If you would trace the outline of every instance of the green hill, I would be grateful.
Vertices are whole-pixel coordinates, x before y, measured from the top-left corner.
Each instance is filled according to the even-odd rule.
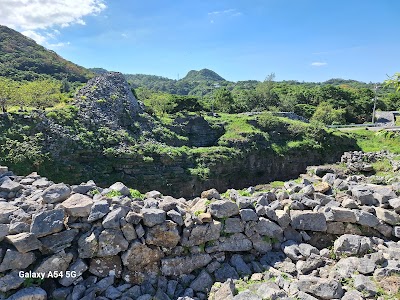
[[[203,69],[199,71],[193,70],[189,71],[188,74],[181,80],[188,81],[217,81],[215,82],[223,81],[227,81],[215,72],[211,70],[207,69]]]
[[[61,80],[65,78],[71,82],[85,82],[94,75],[92,72],[84,68],[66,60],[61,57],[54,52],[49,50],[44,47],[39,45],[31,39],[16,31],[5,26],[0,26],[0,76],[4,76],[16,80],[29,80],[51,78]]]

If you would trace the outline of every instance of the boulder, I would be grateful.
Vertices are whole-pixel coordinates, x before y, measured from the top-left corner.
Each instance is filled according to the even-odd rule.
[[[99,248],[97,256],[101,257],[112,256],[116,255],[119,253],[128,249],[129,244],[124,237],[121,230],[111,229],[107,229],[102,231],[99,237],[99,243],[98,241]]]
[[[116,278],[120,278],[122,274],[122,262],[120,256],[116,255],[117,256],[103,257],[96,257],[91,259],[90,262],[89,272],[96,276],[101,277],[115,276]]]
[[[41,244],[34,234],[30,233],[21,233],[19,234],[6,236],[6,241],[14,246],[18,251],[22,253],[26,253],[33,250],[39,249],[41,246]]]
[[[0,273],[3,273],[4,271],[11,270],[22,270],[26,268],[32,264],[34,261],[35,263],[36,258],[35,254],[31,252],[27,253],[21,253],[17,251],[11,249],[7,249],[5,253],[4,257],[0,265]]]
[[[300,275],[297,283],[300,291],[312,294],[313,295],[322,299],[332,299],[336,298],[340,299],[344,293],[341,283],[333,279],[320,278],[312,276],[304,275]]]
[[[209,254],[196,254],[189,256],[183,257],[169,258],[165,258],[161,260],[161,271],[164,276],[177,276],[185,274],[189,274],[193,271],[197,269],[205,266],[213,260]]]
[[[162,224],[153,226],[148,229],[146,235],[145,234],[147,244],[152,245],[159,246],[167,248],[173,248],[177,245],[181,238],[179,232],[177,228],[177,224],[171,221],[166,221]]]
[[[89,197],[85,195],[81,194],[74,194],[71,196],[66,200],[61,203],[61,207],[63,207],[68,215],[75,217],[88,217],[91,211],[91,208],[93,204],[93,200]]]
[[[121,182],[117,182],[115,183],[109,187],[110,190],[115,191],[121,194],[121,195],[128,196],[130,195],[130,191],[128,187],[126,186]]]
[[[400,223],[400,215],[393,211],[386,209],[378,207],[376,207],[375,210],[377,218],[391,225],[396,225]]]
[[[234,202],[227,200],[217,200],[219,201],[212,202],[209,207],[211,215],[214,217],[221,219],[222,218],[227,218],[239,214],[239,207]]]
[[[38,237],[42,237],[54,233],[61,231],[64,227],[64,223],[65,213],[63,209],[53,209],[55,210],[50,210],[39,213],[33,215],[30,230],[30,232],[34,234]]]
[[[18,210],[18,207],[6,202],[0,202],[0,223],[9,223],[9,218],[14,212]]]
[[[334,252],[338,255],[360,255],[364,254],[369,251],[372,247],[372,243],[370,238],[360,236],[356,235],[346,234],[339,237],[334,243]]]
[[[323,232],[327,230],[327,226],[326,219],[323,213],[316,212],[310,211],[303,211],[291,210],[290,213],[291,220],[291,224],[294,229],[302,230],[319,231]]]
[[[158,224],[162,224],[166,219],[166,213],[164,210],[152,208],[145,208],[141,210],[141,211],[143,219],[143,224],[146,226],[150,227],[154,226]]]
[[[20,290],[7,299],[8,300],[48,300],[46,291],[39,287],[29,287]]]
[[[218,200],[222,198],[221,197],[219,193],[216,189],[209,189],[211,190],[203,191],[201,194],[201,198],[205,198],[209,200],[216,199]]]
[[[71,188],[65,184],[64,183],[60,183],[58,184],[54,184],[45,189],[42,195],[43,202],[52,204],[53,203],[57,203],[65,200],[70,196],[71,192]]]

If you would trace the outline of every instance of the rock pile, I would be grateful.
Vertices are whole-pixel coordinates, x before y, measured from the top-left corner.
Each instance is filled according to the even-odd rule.
[[[125,127],[130,124],[135,118],[138,112],[142,111],[140,104],[133,94],[129,85],[122,74],[117,72],[110,72],[97,76],[90,80],[83,88],[79,90],[75,98],[77,99],[75,104],[79,109],[80,118],[88,125],[98,126],[108,126],[117,130],[119,126]]]
[[[119,182],[103,190],[91,181],[77,185],[56,184],[34,173],[24,177],[15,175],[5,167],[0,167],[0,285],[1,299],[20,300],[25,299],[99,299],[143,300],[158,299],[212,299],[217,300],[236,299],[395,299],[400,281],[400,247],[400,182],[389,185],[376,185],[368,182],[368,177],[361,175],[347,176],[329,172],[322,176],[303,174],[301,180],[285,182],[283,187],[259,192],[249,189],[250,195],[242,196],[240,191],[233,190],[221,195],[214,189],[202,192],[201,197],[190,200],[176,199],[152,190],[143,197]]]

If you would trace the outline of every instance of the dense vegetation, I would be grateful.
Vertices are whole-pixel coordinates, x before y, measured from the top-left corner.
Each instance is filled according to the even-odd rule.
[[[61,80],[65,79],[71,82],[85,82],[94,75],[93,73],[84,68],[70,62],[62,58],[54,52],[47,49],[39,45],[34,41],[26,37],[20,33],[0,24],[0,76],[4,76],[18,81],[25,80],[31,81],[37,79],[54,79]]]
[[[294,81],[288,81],[278,82],[274,81],[274,74],[269,75],[264,82],[250,81],[240,81],[235,83],[223,80],[221,76],[209,75],[215,73],[209,70],[190,71],[187,76],[178,81],[158,76],[144,75],[126,75],[126,77],[136,91],[137,96],[157,112],[162,114],[172,112],[174,99],[187,97],[193,100],[196,96],[199,104],[205,111],[236,113],[255,111],[292,111],[303,117],[328,124],[343,124],[371,122],[374,93],[374,84],[368,84],[352,80],[332,79],[322,83],[302,83]],[[377,92],[377,110],[400,110],[400,95],[391,86],[384,86]]]

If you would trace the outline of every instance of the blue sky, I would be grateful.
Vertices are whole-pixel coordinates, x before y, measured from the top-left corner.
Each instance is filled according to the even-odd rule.
[[[47,47],[54,50],[67,59],[86,67],[100,67],[126,73],[139,73],[159,75],[175,79],[184,77],[189,70],[207,68],[212,69],[225,78],[233,81],[251,79],[262,80],[273,71],[277,80],[322,81],[332,78],[354,79],[369,82],[384,81],[387,76],[400,71],[400,40],[397,35],[400,24],[400,1],[390,0],[338,0],[334,1],[320,0],[227,0],[210,1],[178,0],[173,1],[157,0],[140,1],[132,0],[70,0],[62,5],[51,0],[38,0],[26,5],[22,1],[0,0],[2,7],[0,14],[0,23],[10,26],[33,38]]]

